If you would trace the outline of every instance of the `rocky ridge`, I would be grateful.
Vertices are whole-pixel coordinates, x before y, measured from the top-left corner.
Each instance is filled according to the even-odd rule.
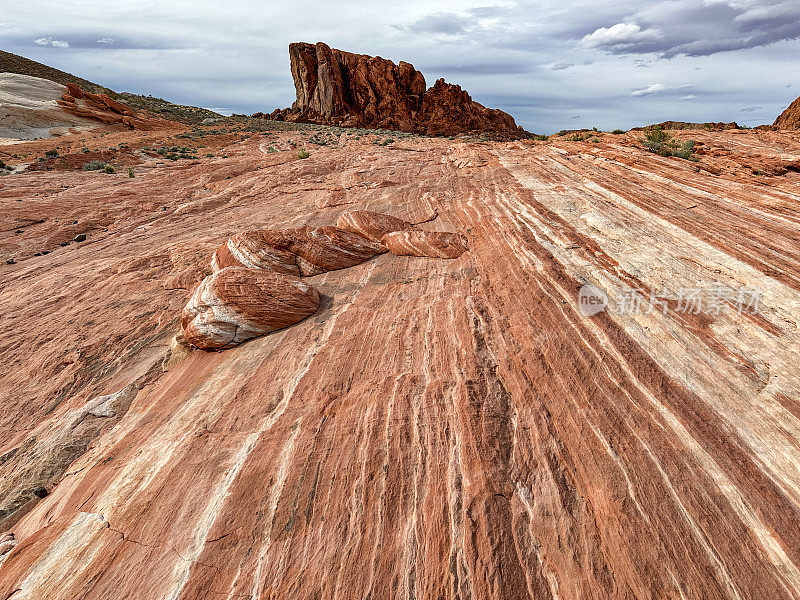
[[[779,115],[774,123],[773,127],[777,129],[792,130],[800,129],[800,97],[793,101],[790,105],[781,115]]]

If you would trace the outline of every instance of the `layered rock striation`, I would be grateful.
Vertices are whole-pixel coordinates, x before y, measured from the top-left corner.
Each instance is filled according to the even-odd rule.
[[[247,598],[476,600],[793,599],[800,597],[800,374],[796,367],[800,336],[800,232],[798,172],[753,174],[757,161],[800,156],[800,136],[784,131],[677,132],[704,145],[697,162],[654,155],[637,147],[635,137],[597,133],[598,142],[482,143],[431,137],[403,140],[407,153],[344,134],[339,148],[319,147],[308,160],[296,160],[295,131],[274,133],[278,153],[265,154],[262,137],[207,136],[216,157],[197,162],[148,161],[133,179],[56,170],[3,177],[0,195],[0,352],[0,504],[10,512],[0,524],[0,598],[62,600]],[[285,329],[221,352],[188,351],[176,336],[182,307],[206,274],[211,253],[230,235],[254,229],[330,225],[347,208],[389,213],[416,225],[436,211],[435,229],[467,233],[470,251],[454,261],[378,255],[361,264],[307,278],[324,299],[317,313]],[[63,154],[118,145],[169,144],[178,129],[146,134],[114,128],[2,147],[2,161],[22,151],[36,157],[57,145]],[[650,294],[709,285],[763,291],[758,312],[741,314],[732,306],[702,312],[669,301],[649,311]],[[580,289],[588,283],[608,294],[608,310],[588,317],[580,311]],[[326,206],[330,190],[347,187],[346,205]],[[87,232],[86,243],[59,244]]]
[[[427,135],[447,136],[475,132],[499,134],[508,137],[523,137],[528,134],[514,122],[513,117],[500,110],[487,108],[473,100],[468,93],[458,86],[440,79],[427,91],[424,76],[409,63],[402,61],[398,64],[386,59],[336,50],[321,42],[314,44],[300,42],[289,45],[291,70],[296,90],[296,100],[290,109],[276,110],[269,117],[273,119],[328,124],[349,127],[364,127],[397,130]]]

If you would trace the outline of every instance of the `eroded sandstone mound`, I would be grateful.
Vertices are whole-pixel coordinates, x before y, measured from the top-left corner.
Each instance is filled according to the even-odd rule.
[[[350,127],[364,127],[389,129],[428,135],[454,135],[472,132],[494,133],[512,137],[524,137],[527,133],[515,123],[513,117],[500,110],[487,108],[475,101],[457,85],[445,83],[441,78],[427,92],[424,76],[409,63],[402,61],[398,64],[386,59],[336,50],[321,42],[314,44],[300,42],[289,45],[291,70],[296,90],[296,100],[290,109],[276,110],[269,116],[275,119],[326,124]]]
[[[187,343],[201,349],[223,349],[263,334],[289,326],[302,320],[315,312],[319,306],[319,295],[315,287],[298,278],[263,270],[238,267],[227,267],[205,278],[195,291],[182,313],[181,322]]]
[[[219,269],[232,265],[264,269],[287,274],[310,276],[355,265],[387,250],[382,245],[356,233],[332,226],[316,227],[303,227],[279,230],[258,230],[245,232],[234,235],[216,251],[212,259],[212,268]]]
[[[382,242],[392,254],[399,256],[412,256],[453,259],[462,255],[467,249],[467,241],[463,235],[456,233],[415,230],[408,230],[389,233],[382,237]]]
[[[380,242],[384,235],[391,232],[404,230],[413,228],[413,224],[396,217],[390,215],[363,210],[351,210],[343,212],[338,218],[336,224],[338,228],[356,233],[376,242]]]
[[[800,129],[800,96],[776,119],[773,126],[777,129],[785,129],[789,130]]]

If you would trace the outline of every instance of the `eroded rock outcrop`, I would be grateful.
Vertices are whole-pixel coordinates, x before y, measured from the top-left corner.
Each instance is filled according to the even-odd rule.
[[[397,130],[427,135],[454,135],[472,132],[501,134],[507,137],[523,137],[528,134],[515,124],[513,117],[500,110],[487,108],[471,99],[468,93],[456,85],[446,83],[441,79],[427,91],[424,76],[409,63],[402,61],[398,64],[386,59],[336,50],[321,42],[314,44],[299,42],[289,45],[291,69],[296,91],[296,100],[290,109],[276,110],[269,116],[274,119],[318,123],[350,127],[366,127]]]
[[[456,233],[415,230],[391,232],[383,236],[382,242],[391,253],[398,256],[412,256],[453,259],[462,255],[467,249],[467,241],[464,235]]]
[[[298,278],[265,270],[239,267],[227,267],[205,278],[197,288],[182,313],[181,322],[186,342],[200,349],[213,350],[232,346],[257,336],[289,326],[302,320],[315,312],[319,305],[319,295],[315,287]]]
[[[382,245],[356,233],[332,226],[318,227],[303,226],[298,228],[278,230],[258,230],[245,232],[234,235],[216,251],[212,259],[212,267],[216,270],[230,266],[241,266],[300,276],[310,276],[355,265],[387,250]]]
[[[384,235],[391,232],[411,229],[415,226],[413,224],[393,216],[364,210],[352,210],[343,212],[338,218],[336,224],[338,228],[356,233],[373,241],[380,242]]]
[[[102,93],[97,94],[83,91],[76,85],[68,82],[66,89],[58,103],[60,107],[74,115],[99,121],[105,124],[115,124],[120,123],[131,129],[141,128],[144,124],[143,120],[136,117],[129,107],[114,100],[106,94]]]
[[[784,129],[789,130],[800,129],[800,96],[780,115],[778,117],[774,123],[773,127],[777,129]]]

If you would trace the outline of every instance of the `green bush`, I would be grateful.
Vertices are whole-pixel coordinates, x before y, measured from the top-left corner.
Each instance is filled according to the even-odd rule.
[[[55,150],[49,150],[45,152],[45,156],[48,158],[56,158],[60,156],[59,151],[54,149]]]
[[[576,141],[574,142],[586,141],[590,137],[591,137],[589,133],[585,132],[576,132],[571,136],[567,138],[567,141]]]
[[[618,135],[626,133],[626,131],[621,129],[616,129],[612,131],[612,134]]]
[[[86,163],[83,167],[83,171],[92,171],[103,170],[108,165],[103,161],[97,160],[93,160]]]
[[[303,159],[305,159],[309,157],[310,155],[305,149],[301,149],[297,154],[298,158]]]
[[[655,126],[645,131],[645,137],[643,141],[644,148],[650,152],[666,157],[677,157],[688,160],[695,160],[694,151],[696,144],[694,140],[689,140],[682,142],[673,138],[671,134],[662,130],[660,126]]]
[[[130,178],[134,178],[135,176],[133,169],[129,167],[127,170],[128,176]]]
[[[103,170],[104,173],[108,174],[112,174],[116,173],[116,170],[114,166],[107,163]]]
[[[0,160],[0,169],[5,169],[6,167],[6,163],[4,161]]]

